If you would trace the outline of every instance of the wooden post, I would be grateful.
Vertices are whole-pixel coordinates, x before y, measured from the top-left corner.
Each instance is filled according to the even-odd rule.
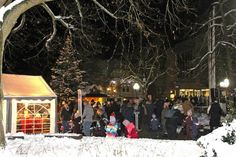
[[[82,92],[79,88],[77,91],[78,95],[78,99],[77,97],[78,101],[78,108],[80,116],[82,117]]]

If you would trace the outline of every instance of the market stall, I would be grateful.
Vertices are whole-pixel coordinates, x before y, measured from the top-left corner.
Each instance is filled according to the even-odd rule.
[[[1,79],[2,79],[3,93],[3,102],[2,106],[3,112],[3,121],[4,129],[6,133],[10,133],[23,132],[28,134],[47,133],[54,133],[56,130],[56,111],[57,97],[41,76],[18,75],[12,74],[2,74]]]
[[[102,104],[106,101],[108,96],[106,94],[96,93],[87,93],[89,94],[85,94],[83,97],[83,100],[86,100],[90,102],[92,101],[96,102],[100,102]]]

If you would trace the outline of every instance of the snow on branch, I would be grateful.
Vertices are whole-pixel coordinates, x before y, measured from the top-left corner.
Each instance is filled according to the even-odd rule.
[[[203,55],[197,65],[196,65],[188,70],[188,71],[192,71],[196,69],[201,65],[204,60],[208,59],[208,56],[211,54],[215,53],[216,49],[220,46],[226,46],[226,45],[235,49],[236,49],[236,45],[230,42],[224,41],[218,41],[212,50],[207,52],[207,53]]]
[[[51,17],[52,19],[53,31],[50,37],[51,38],[48,38],[45,45],[48,50],[50,46],[49,45],[51,41],[52,41],[56,34],[57,30],[56,25],[56,21],[62,22],[61,23],[62,25],[69,29],[75,29],[74,26],[69,24],[62,19],[66,19],[65,18],[60,16],[56,16],[53,12],[48,6],[47,4],[43,3],[42,6],[47,12]]]
[[[42,5],[43,7],[48,13],[51,17],[52,18],[53,32],[50,37],[51,38],[48,38],[45,45],[47,48],[48,50],[49,48],[49,44],[53,39],[55,36],[57,31],[56,24],[56,19],[54,14],[50,8],[45,4]]]
[[[224,46],[226,46],[226,45],[231,47],[235,49],[236,49],[236,45],[233,43],[225,41],[220,41],[220,44]]]
[[[151,82],[148,82],[147,87],[151,86],[156,80],[162,76],[164,76],[167,72],[168,74],[168,71],[169,67],[167,70],[161,73],[157,73],[153,79],[149,81]]]
[[[12,30],[12,33],[16,33],[18,31],[24,26],[25,20],[25,14],[23,14],[21,20],[20,24],[15,28]]]
[[[236,27],[236,23],[234,23],[234,24],[226,26],[228,31],[235,28]]]
[[[236,12],[236,9],[232,9],[230,10],[224,14],[224,18],[225,17],[231,14],[232,13]]]
[[[198,24],[198,25],[202,25],[198,28],[200,30],[206,26],[207,26],[214,21],[216,21],[220,19],[226,18],[227,16],[231,15],[236,12],[236,9],[232,9],[227,12],[221,15],[210,18],[209,20],[202,24]],[[230,30],[236,26],[235,22],[233,25],[226,26],[228,31],[229,30]],[[211,27],[219,26],[221,27],[224,25],[222,24],[211,24]]]
[[[120,80],[120,84],[123,84],[127,82],[134,82],[138,81],[141,85],[142,86],[143,86],[142,81],[140,78],[135,75],[131,75],[133,74],[130,75],[125,77]]]
[[[15,0],[15,1],[11,3],[5,7],[6,6],[2,6],[0,9],[0,22],[3,22],[4,15],[5,15],[7,11],[9,11],[15,6],[24,1],[25,0]]]

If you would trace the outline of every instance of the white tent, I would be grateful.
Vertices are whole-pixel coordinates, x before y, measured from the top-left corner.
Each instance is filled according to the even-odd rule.
[[[3,102],[2,106],[3,112],[3,123],[5,132],[16,133],[16,132],[33,133],[54,133],[56,130],[56,111],[57,97],[41,76],[18,75],[12,74],[2,74],[1,79],[2,79],[3,93]]]

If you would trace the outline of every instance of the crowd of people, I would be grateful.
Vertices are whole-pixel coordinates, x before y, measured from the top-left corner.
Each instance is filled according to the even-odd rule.
[[[176,139],[179,132],[185,133],[185,138],[191,140],[196,140],[198,136],[198,131],[199,127],[198,118],[194,114],[194,105],[192,104],[190,99],[183,97],[176,98],[174,102],[167,99],[153,99],[151,95],[148,95],[146,100],[139,98],[131,98],[124,101],[116,101],[113,99],[108,99],[103,105],[99,101],[95,102],[94,100],[90,101],[83,101],[83,112],[81,117],[77,108],[71,103],[64,101],[61,102],[62,107],[59,111],[59,118],[60,122],[59,130],[64,133],[68,132],[79,133],[88,136],[115,137],[120,136],[124,136],[128,138],[138,138],[141,131],[150,132],[154,132],[158,134],[158,136],[165,136],[169,139]],[[209,110],[210,122],[211,131],[212,130],[220,126],[220,117],[224,114],[218,102],[214,101]]]

